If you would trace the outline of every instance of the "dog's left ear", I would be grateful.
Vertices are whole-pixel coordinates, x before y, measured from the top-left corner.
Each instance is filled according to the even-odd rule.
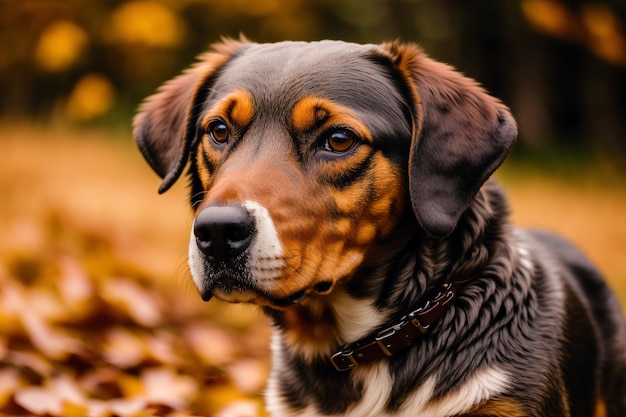
[[[415,45],[400,45],[394,42],[382,45],[385,52],[405,79],[413,115],[413,134],[409,158],[409,190],[413,209],[418,220],[427,233],[438,238],[446,237],[454,230],[460,217],[468,207],[482,185],[505,159],[517,136],[516,124],[507,107],[489,95],[474,81],[457,72],[448,65],[430,59]]]
[[[167,191],[181,175],[188,161],[190,149],[196,133],[196,124],[201,102],[208,93],[214,75],[246,41],[243,37],[241,41],[225,39],[222,43],[214,45],[211,51],[200,56],[198,62],[177,77],[163,84],[155,94],[147,98],[142,104],[133,122],[133,132],[140,151],[153,169],[164,180],[159,188],[159,194]]]

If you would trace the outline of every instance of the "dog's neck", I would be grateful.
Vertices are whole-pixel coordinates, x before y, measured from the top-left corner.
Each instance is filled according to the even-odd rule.
[[[407,257],[403,268],[398,269],[397,281],[414,284],[391,286],[386,280],[374,273],[364,277],[355,277],[371,291],[360,291],[354,289],[348,284],[340,284],[328,295],[310,297],[297,306],[293,306],[281,311],[268,311],[284,341],[285,347],[310,359],[319,358],[328,358],[339,349],[353,343],[368,339],[382,330],[404,321],[405,316],[416,309],[434,301],[446,288],[440,285],[448,282],[448,277],[442,274],[436,282],[425,270],[421,277],[422,285],[416,285],[415,278],[411,272],[417,262],[416,258]],[[452,282],[466,283],[467,279],[450,278]],[[400,266],[401,256],[391,265]]]
[[[471,277],[461,277],[445,283],[432,290],[420,302],[418,307],[397,321],[385,328],[356,341],[346,345],[332,355],[330,360],[337,371],[346,371],[362,364],[371,362],[400,353],[420,338],[430,332],[444,313],[451,305],[455,299],[460,288],[471,281]]]
[[[362,266],[349,281],[338,283],[330,294],[309,297],[300,304],[280,311],[266,310],[274,322],[278,336],[285,348],[305,358],[326,360],[343,346],[360,340],[392,325],[418,307],[430,290],[444,283],[467,278],[477,273],[490,260],[489,236],[494,233],[500,233],[501,219],[483,220],[492,218],[489,213],[498,212],[490,205],[502,203],[500,198],[489,198],[495,193],[499,193],[498,188],[490,186],[480,192],[459,223],[458,230],[448,239],[430,239],[418,230],[413,235],[407,235],[403,242],[392,249],[377,250],[376,261]],[[451,242],[462,242],[455,245]]]

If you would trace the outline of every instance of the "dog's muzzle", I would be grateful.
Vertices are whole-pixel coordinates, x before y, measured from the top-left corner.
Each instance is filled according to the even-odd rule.
[[[250,273],[250,255],[251,247],[255,245],[257,232],[255,215],[243,205],[211,205],[201,210],[196,217],[192,230],[190,240],[189,263],[194,281],[202,297],[206,301],[210,300],[216,292],[229,298],[241,293],[253,291],[257,288]],[[234,299],[231,301],[248,301],[246,300]]]
[[[248,249],[253,239],[255,231],[255,220],[246,208],[239,205],[217,205],[206,207],[199,213],[194,222],[193,231],[198,249],[205,255],[208,261],[218,263],[227,263]]]
[[[304,293],[301,288],[296,288],[285,294],[280,284],[280,278],[285,266],[282,246],[270,215],[266,208],[254,201],[245,201],[240,204],[209,205],[198,212],[192,228],[189,245],[189,265],[193,279],[203,299],[207,302],[214,296],[228,302],[259,302],[263,300],[278,305],[285,303],[292,304],[301,300]]]

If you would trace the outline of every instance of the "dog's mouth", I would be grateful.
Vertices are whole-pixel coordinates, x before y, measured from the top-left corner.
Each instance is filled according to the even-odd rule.
[[[203,301],[208,302],[214,298],[231,303],[242,303],[255,304],[273,308],[282,309],[299,304],[312,295],[325,295],[331,292],[334,285],[332,281],[322,281],[310,287],[294,291],[287,295],[274,295],[257,287],[252,283],[230,276],[225,275],[218,280],[214,281],[214,284],[200,291]]]
[[[204,292],[201,294],[203,301],[209,301],[214,297],[220,300],[231,303],[241,303],[254,304],[281,309],[289,307],[300,303],[306,299],[310,292],[306,290],[300,290],[287,296],[281,297],[276,297],[259,290],[250,288],[246,288],[236,285],[232,287],[228,287],[223,285],[219,285],[210,292]]]

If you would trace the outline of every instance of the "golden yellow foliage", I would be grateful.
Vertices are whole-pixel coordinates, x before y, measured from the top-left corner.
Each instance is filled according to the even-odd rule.
[[[138,0],[120,5],[112,14],[109,23],[109,34],[111,40],[129,44],[141,44],[153,47],[175,47],[181,43],[184,32],[184,25],[176,14],[161,3],[150,1]]]
[[[521,7],[523,13],[531,24],[538,30],[553,36],[565,39],[573,39],[579,36],[575,15],[560,1],[552,0],[522,0]]]
[[[114,87],[108,79],[98,74],[88,74],[81,78],[74,87],[69,97],[66,108],[66,114],[70,119],[78,121],[88,121],[102,115],[108,111],[113,104],[115,96]]]
[[[607,61],[616,64],[626,65],[626,41],[624,38],[625,34],[618,18],[607,6],[599,4],[591,4],[583,7],[582,14],[582,20],[589,37],[589,46],[596,54]]]
[[[87,33],[78,25],[70,21],[62,20],[53,23],[46,27],[39,37],[35,50],[35,59],[37,63],[42,69],[52,72],[60,72],[66,70],[76,63],[88,44],[89,39]]]
[[[617,15],[607,5],[597,4],[584,4],[579,11],[575,11],[562,1],[556,0],[522,0],[521,9],[527,20],[539,31],[554,37],[586,44],[597,56],[610,63],[616,65],[626,66],[626,34]]]

